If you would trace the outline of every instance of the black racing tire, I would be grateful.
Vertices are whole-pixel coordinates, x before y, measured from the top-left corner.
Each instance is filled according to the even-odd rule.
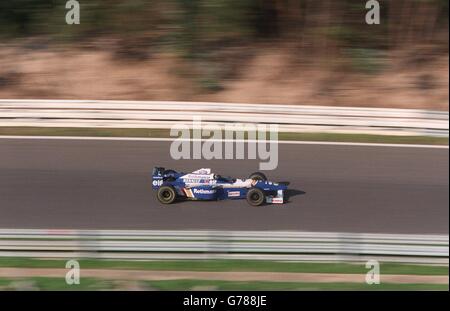
[[[251,188],[247,193],[247,197],[246,195],[247,201],[248,203],[253,206],[258,206],[262,205],[265,201],[265,195],[263,191],[261,189],[257,188]]]
[[[259,172],[254,172],[256,173],[252,173],[249,177],[249,179],[256,180],[267,181],[267,178],[263,173]]]
[[[158,189],[157,194],[158,201],[163,204],[169,204],[173,203],[176,199],[176,193],[174,188],[170,186],[163,186]]]

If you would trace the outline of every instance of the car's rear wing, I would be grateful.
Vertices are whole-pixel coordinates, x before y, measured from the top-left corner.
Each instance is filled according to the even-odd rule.
[[[163,184],[163,181],[165,168],[161,167],[154,167],[152,173],[152,188],[156,190],[157,189]]]

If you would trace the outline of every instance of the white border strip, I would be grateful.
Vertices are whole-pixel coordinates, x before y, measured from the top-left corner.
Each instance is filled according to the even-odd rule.
[[[175,140],[180,141],[206,141],[233,142],[251,142],[270,143],[270,140],[228,140],[226,139],[222,140],[208,139],[206,138],[202,140],[196,139],[163,138],[128,137],[111,137],[67,136],[30,136],[0,135],[0,139],[16,139],[39,140],[82,140],[105,141],[142,141],[171,142]],[[308,145],[321,145],[344,146],[357,146],[380,147],[412,148],[446,149],[450,149],[448,145],[434,145],[412,144],[367,143],[347,142],[307,141],[297,141],[279,140],[278,144]]]

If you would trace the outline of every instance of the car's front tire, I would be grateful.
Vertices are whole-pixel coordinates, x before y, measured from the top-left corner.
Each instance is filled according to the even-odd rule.
[[[258,206],[262,205],[265,201],[265,195],[263,191],[261,189],[257,188],[251,188],[247,193],[247,200],[250,205],[254,206]]]
[[[170,186],[163,186],[158,189],[157,194],[158,201],[163,204],[170,204],[174,202],[176,198],[176,193],[174,188]]]

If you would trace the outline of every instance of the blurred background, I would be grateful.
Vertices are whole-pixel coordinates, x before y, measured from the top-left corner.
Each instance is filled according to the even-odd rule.
[[[80,0],[80,24],[66,24],[66,0],[0,0],[0,290],[237,290],[448,290],[448,162],[448,109],[449,93],[448,0],[380,0],[380,25],[366,24],[366,0]],[[270,181],[289,181],[292,195],[285,207],[251,207],[240,201],[208,202],[185,202],[165,208],[158,204],[151,189],[150,171],[155,165],[189,172],[207,166],[217,173],[240,177],[256,170],[258,160],[176,160],[169,157],[170,142],[157,139],[167,138],[174,121],[189,122],[200,115],[205,123],[220,125],[239,122],[254,124],[278,123],[280,140],[341,142],[329,144],[280,144],[278,168],[270,172]],[[372,286],[366,278],[368,260],[380,260],[383,283]],[[76,286],[67,281],[67,273],[77,267],[67,264],[68,259],[78,259],[83,280]],[[343,142],[370,143],[420,144],[419,148],[400,148],[377,145],[351,147]],[[78,136],[156,138],[143,140],[83,139]],[[425,110],[369,109],[352,107],[420,108]],[[297,106],[272,106],[263,104],[292,104]],[[77,136],[57,139],[41,136]]]
[[[327,0],[80,0],[82,22],[78,25],[66,25],[66,0],[9,0],[0,2],[0,98],[170,100],[318,105],[391,107],[448,110],[448,0],[381,0],[381,22],[378,26],[365,24],[366,1],[356,0],[331,1]]]

